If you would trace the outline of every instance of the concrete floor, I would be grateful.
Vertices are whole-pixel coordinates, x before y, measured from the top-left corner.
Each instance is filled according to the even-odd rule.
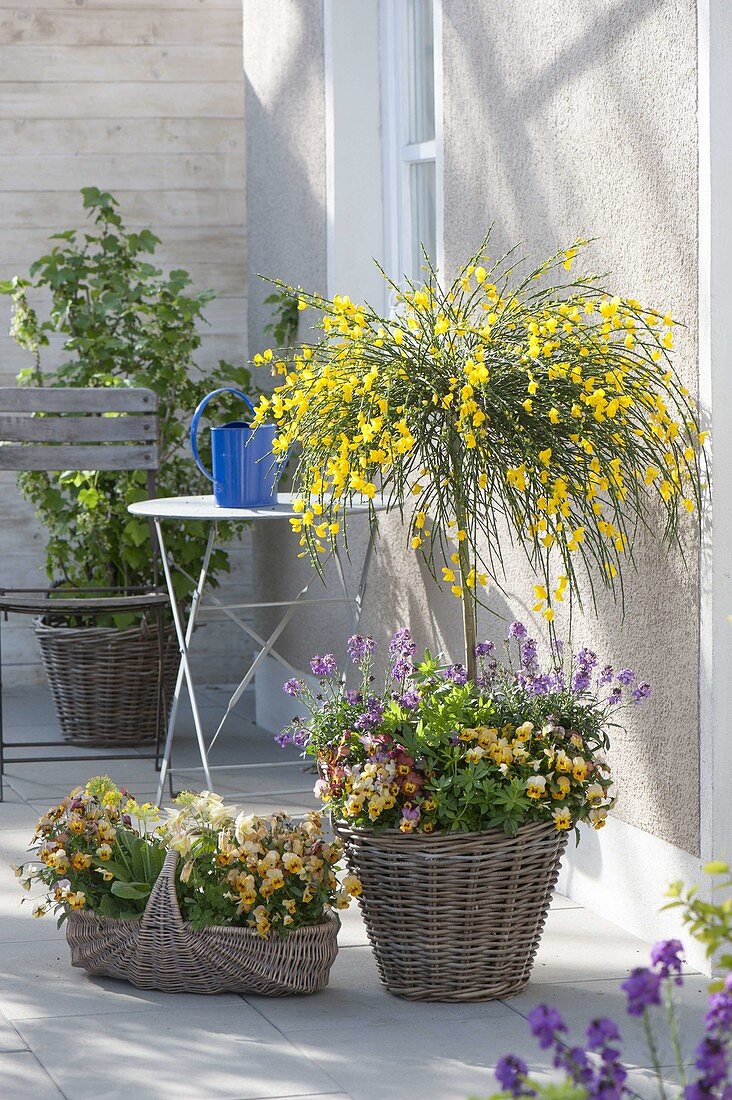
[[[135,754],[123,762],[73,763],[70,749],[68,764],[8,765],[5,803],[0,805],[0,1096],[5,1100],[99,1100],[246,1100],[305,1097],[315,1100],[461,1100],[497,1091],[491,1068],[503,1053],[520,1053],[542,1079],[550,1076],[547,1061],[530,1036],[525,1016],[537,1002],[558,1006],[578,1039],[590,1017],[613,1015],[621,1025],[633,1089],[642,1097],[657,1095],[640,1024],[626,1016],[619,984],[630,969],[647,961],[648,945],[567,899],[555,897],[531,982],[524,994],[506,1001],[471,1005],[420,1004],[401,1001],[382,990],[357,908],[344,913],[339,952],[327,991],[310,998],[268,999],[263,997],[170,995],[138,990],[122,982],[92,978],[70,967],[67,946],[52,918],[33,921],[8,864],[22,859],[38,815],[88,776],[106,772],[141,798],[155,795],[154,765]],[[260,813],[282,806],[295,811],[313,807],[312,779],[298,765],[216,773],[219,792]],[[43,688],[6,691],[5,720],[8,740],[59,736],[49,695]],[[290,760],[251,722],[252,698],[244,698],[216,751],[215,762]],[[707,980],[690,971],[682,996],[682,1033],[689,1059],[699,1033]],[[227,695],[210,687],[201,695],[204,721],[210,730],[217,726]],[[180,766],[196,762],[190,718],[183,713],[177,758]],[[176,776],[176,786],[198,787],[201,783],[191,774]],[[303,792],[276,797],[256,793],[269,789]],[[661,1043],[661,1062],[672,1067],[671,1051]],[[669,1068],[664,1075],[673,1083],[676,1074]]]

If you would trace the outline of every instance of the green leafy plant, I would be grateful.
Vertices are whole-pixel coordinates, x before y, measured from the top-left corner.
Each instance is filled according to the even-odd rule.
[[[680,908],[683,921],[691,934],[705,946],[707,957],[712,958],[718,968],[726,972],[732,972],[732,874],[729,864],[723,861],[713,861],[705,865],[704,872],[712,878],[711,888],[713,899],[708,901],[699,896],[699,887],[695,885],[686,887],[681,881],[671,883],[666,895],[672,899],[664,908]],[[722,989],[722,982],[716,982],[712,988]]]
[[[158,495],[169,496],[208,492],[208,486],[186,452],[188,421],[200,399],[213,387],[229,384],[250,391],[250,375],[246,367],[235,367],[223,361],[205,379],[194,375],[194,357],[201,344],[199,328],[214,292],[192,293],[190,275],[180,268],[166,274],[152,261],[160,240],[148,229],[132,232],[125,227],[114,196],[94,188],[84,188],[83,203],[93,222],[88,231],[69,230],[53,235],[54,246],[31,266],[28,279],[17,276],[0,286],[13,302],[11,333],[17,344],[31,354],[34,361],[17,375],[21,385],[96,387],[132,386],[149,388],[159,396],[161,465],[157,478]],[[53,585],[102,588],[147,585],[154,579],[149,524],[129,514],[126,507],[149,496],[145,472],[68,470],[54,473],[24,471],[19,477],[20,492],[34,505],[48,532],[46,572]],[[167,536],[174,561],[191,573],[200,561],[208,532],[203,523],[176,524]],[[62,337],[62,361],[54,369],[43,369],[42,359],[56,333]],[[209,581],[229,568],[226,551],[218,547],[212,554]],[[196,582],[178,571],[174,577],[177,597],[187,598]],[[30,300],[40,292],[51,297],[47,315],[43,321]],[[222,542],[234,535],[233,529],[221,527]],[[116,626],[129,625],[129,617],[116,617]],[[225,400],[219,407],[223,416],[227,406]]]
[[[272,306],[272,321],[265,326],[263,330],[265,336],[271,334],[276,345],[281,348],[289,347],[293,345],[297,336],[299,323],[299,293],[279,285],[276,290],[263,299],[265,303]]]
[[[159,809],[149,803],[140,804],[118,788],[107,776],[91,779],[84,788],[77,788],[39,819],[31,846],[33,858],[15,870],[25,890],[40,883],[47,894],[34,908],[34,916],[41,916],[55,910],[61,925],[70,911],[89,909],[103,916],[134,920],[142,914],[151,890],[161,871],[165,856],[158,831]]]
[[[512,837],[525,822],[550,822],[560,832],[584,822],[601,829],[614,800],[610,770],[603,756],[609,745],[608,729],[620,707],[643,703],[651,689],[628,668],[615,675],[611,667],[599,665],[597,654],[585,647],[543,670],[538,661],[537,644],[518,620],[509,626],[504,662],[496,659],[494,643],[487,641],[476,645],[477,678],[470,681],[464,665],[447,666],[427,651],[423,660],[414,663],[415,646],[408,628],[395,633],[389,647],[389,666],[383,691],[373,689],[372,665],[376,642],[356,634],[347,641],[348,653],[361,674],[358,690],[347,689],[332,654],[314,657],[309,667],[320,683],[315,692],[297,677],[285,682],[284,692],[300,701],[310,713],[309,719],[298,717],[276,738],[281,745],[292,743],[316,759],[320,776],[314,790],[339,820],[367,829],[399,828],[403,832],[480,832],[499,827]]]

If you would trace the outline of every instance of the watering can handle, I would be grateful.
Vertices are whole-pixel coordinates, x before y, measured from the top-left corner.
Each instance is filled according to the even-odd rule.
[[[222,387],[211,392],[202,399],[195,411],[190,427],[190,444],[194,459],[199,469],[209,481],[214,481],[212,473],[206,469],[199,456],[197,438],[200,419],[208,403],[215,397],[224,393],[229,393],[241,399],[248,407],[251,413],[255,415],[255,410],[251,401],[243,392],[231,387]]]

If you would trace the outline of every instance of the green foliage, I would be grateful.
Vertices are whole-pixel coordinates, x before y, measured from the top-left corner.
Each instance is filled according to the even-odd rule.
[[[265,303],[272,306],[272,321],[263,328],[264,333],[272,335],[278,347],[289,347],[293,345],[297,336],[299,323],[298,294],[286,287],[279,287],[264,299]]]
[[[54,247],[30,266],[29,279],[18,277],[0,284],[0,291],[13,300],[12,337],[33,356],[33,365],[19,371],[19,384],[86,387],[145,386],[160,396],[161,468],[157,477],[158,496],[175,496],[209,492],[209,487],[186,452],[189,419],[204,394],[217,386],[232,385],[250,391],[249,370],[223,362],[204,379],[193,377],[194,357],[202,341],[198,330],[213,292],[192,293],[189,273],[178,268],[166,274],[152,262],[159,240],[148,228],[135,233],[125,228],[114,197],[95,188],[83,188],[83,201],[94,225],[86,232],[69,230],[53,235]],[[54,473],[24,472],[19,477],[20,492],[33,503],[48,532],[46,571],[53,585],[107,587],[146,585],[154,579],[149,524],[127,512],[128,505],[148,497],[146,473],[69,470]],[[171,526],[167,539],[173,559],[190,573],[196,571],[209,532],[203,523]],[[64,361],[53,370],[42,370],[41,359],[53,333],[63,336]],[[50,307],[43,321],[29,301],[29,294],[40,291],[50,294]],[[226,551],[217,548],[212,556],[209,580],[229,569]],[[186,599],[195,582],[178,572],[174,576],[177,597]],[[233,537],[234,529],[222,528],[222,539]],[[221,416],[226,412],[227,400],[218,405]]]
[[[732,877],[729,864],[722,861],[714,861],[705,865],[704,872],[712,877],[712,893],[717,895],[716,900],[706,901],[699,897],[699,886],[686,887],[681,881],[671,883],[666,895],[672,899],[664,908],[680,908],[682,919],[692,935],[705,946],[707,957],[713,958],[717,967],[726,972],[732,972]],[[716,989],[723,987],[720,982],[715,984]]]

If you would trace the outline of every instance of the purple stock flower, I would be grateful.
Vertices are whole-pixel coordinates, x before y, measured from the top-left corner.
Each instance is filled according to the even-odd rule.
[[[494,1070],[495,1076],[503,1091],[511,1093],[515,1098],[529,1093],[524,1091],[524,1080],[528,1073],[528,1067],[522,1059],[513,1055],[508,1055],[499,1059]]]
[[[347,703],[352,706],[360,704],[362,701],[362,694],[356,690],[348,689],[345,693]]]
[[[608,703],[611,705],[616,705],[620,703],[622,699],[622,689],[618,687],[614,687],[611,691],[608,696]]]
[[[620,985],[628,997],[627,1009],[628,1015],[641,1016],[647,1007],[660,1004],[661,976],[646,968],[636,968],[631,973],[628,979]]]
[[[596,682],[598,689],[607,685],[613,680],[613,667],[606,664],[598,674]]]
[[[475,656],[479,658],[493,654],[496,645],[491,641],[484,641],[476,644],[475,649],[474,647]]]
[[[683,945],[677,938],[658,942],[651,947],[651,964],[659,968],[660,978],[667,978],[673,974],[676,975],[676,984],[681,984],[680,976],[683,962]]]
[[[727,1032],[732,1031],[732,992],[726,989],[710,996],[709,1007],[705,1019],[706,1029]]]
[[[540,696],[548,694],[553,689],[553,680],[551,676],[547,674],[541,674],[532,678],[527,681],[527,688],[533,695]]]
[[[407,628],[402,628],[394,633],[389,645],[389,656],[394,657],[413,656],[416,651],[416,645],[412,638],[411,631]]]
[[[703,1075],[704,1083],[710,1089],[719,1084],[726,1079],[728,1067],[727,1054],[727,1045],[724,1039],[711,1036],[705,1036],[697,1048],[695,1064],[696,1068],[700,1070]]]
[[[283,686],[283,692],[288,695],[294,697],[298,696],[304,688],[304,682],[296,678],[292,678],[287,680]]]
[[[537,659],[537,642],[532,638],[527,638],[521,646],[521,662],[524,668],[531,669],[536,665]]]
[[[354,664],[358,664],[364,661],[372,655],[376,648],[376,641],[371,637],[364,637],[355,633],[348,639],[347,646],[347,652]]]
[[[527,1017],[532,1033],[538,1040],[541,1048],[546,1049],[552,1046],[559,1032],[566,1031],[566,1026],[560,1013],[555,1009],[545,1005],[539,1005],[530,1011]]]
[[[376,697],[372,695],[367,702],[367,709],[356,719],[355,724],[356,728],[360,730],[368,730],[373,728],[381,722],[384,710],[384,703]]]
[[[620,1042],[621,1038],[617,1024],[613,1020],[606,1018],[598,1018],[591,1021],[587,1028],[587,1042],[589,1047],[594,1050],[598,1050],[606,1047],[610,1042]]]
[[[508,638],[511,639],[522,640],[527,637],[527,629],[524,624],[519,621],[513,621],[508,628]]]
[[[637,705],[650,697],[651,689],[649,682],[640,682],[633,692],[633,702]]]
[[[626,686],[631,685],[635,680],[635,674],[630,668],[624,668],[618,672],[616,678],[621,685]]]
[[[410,689],[401,696],[400,700],[399,700],[402,706],[409,710],[415,709],[419,703],[421,698],[419,692],[413,689]]]
[[[447,667],[443,674],[445,679],[451,681],[457,685],[462,686],[466,684],[468,679],[467,671],[460,663]]]
[[[320,678],[331,676],[337,671],[337,665],[336,660],[333,654],[326,654],[322,656],[314,656],[310,662],[310,667],[313,674]]]
[[[574,672],[571,683],[572,692],[577,695],[587,691],[590,685],[590,675],[586,668],[581,667]]]

